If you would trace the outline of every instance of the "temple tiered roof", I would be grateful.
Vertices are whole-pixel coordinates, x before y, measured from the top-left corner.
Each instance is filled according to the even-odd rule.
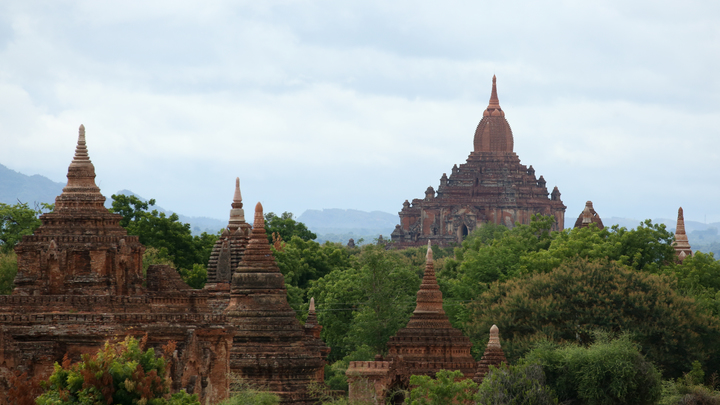
[[[316,325],[309,324],[306,330],[295,317],[295,311],[288,305],[284,278],[275,261],[265,232],[262,205],[257,203],[251,236],[243,257],[232,277],[230,302],[225,311],[229,323],[236,328],[230,359],[231,369],[249,382],[264,387],[280,395],[285,402],[302,403],[314,403],[303,393],[308,383],[322,381],[325,357],[329,351],[322,341],[315,336]]]
[[[475,373],[475,362],[470,353],[471,345],[469,338],[463,336],[460,331],[452,327],[443,308],[442,293],[439,288],[435,275],[431,248],[428,243],[425,272],[417,297],[416,307],[406,327],[399,330],[395,336],[391,337],[388,343],[388,360],[400,360],[403,368],[400,372],[408,375],[425,375],[434,376],[436,372],[443,369],[450,370],[461,370],[463,374],[469,377]]]

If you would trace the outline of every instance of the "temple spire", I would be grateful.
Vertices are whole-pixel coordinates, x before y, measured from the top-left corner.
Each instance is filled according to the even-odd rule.
[[[421,285],[417,295],[417,305],[414,314],[433,313],[445,315],[442,305],[442,294],[438,286],[434,270],[433,258],[433,254],[430,241],[428,241],[428,248],[426,256],[426,266]]]
[[[80,208],[85,209],[106,211],[103,205],[106,198],[100,194],[100,190],[95,183],[95,169],[89,157],[86,143],[85,130],[84,125],[80,125],[77,143],[74,156],[69,166],[67,175],[68,181],[61,195],[56,198],[56,204],[55,208],[60,210],[69,208],[78,209]]]
[[[233,205],[238,204],[240,204],[238,208],[242,208],[242,197],[240,187],[239,177],[236,177],[236,182],[234,195],[233,200]]]
[[[241,191],[240,190],[239,177],[236,177],[235,189],[234,194],[233,201],[231,205],[230,217],[228,225],[228,231],[234,232],[245,223],[244,210],[241,208],[243,207]]]
[[[686,233],[684,222],[684,216],[682,207],[680,207],[678,211],[678,215],[676,228],[675,235],[675,241],[673,244],[679,262],[682,263],[686,257],[693,255]]]
[[[490,99],[488,109],[493,108],[500,108],[499,100],[497,92],[496,81],[496,77],[497,76],[493,75],[492,84],[492,90]]]

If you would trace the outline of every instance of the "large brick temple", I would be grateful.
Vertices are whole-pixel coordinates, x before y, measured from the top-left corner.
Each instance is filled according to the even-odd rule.
[[[209,264],[210,273],[208,288],[196,291],[184,283],[175,269],[164,265],[151,265],[144,277],[142,260],[145,247],[120,226],[121,215],[109,212],[104,206],[105,199],[95,182],[95,170],[86,148],[85,129],[81,125],[74,157],[68,169],[68,182],[61,195],[57,197],[54,210],[41,216],[41,226],[31,235],[25,236],[15,249],[18,259],[18,271],[12,296],[0,296],[0,402],[8,392],[10,378],[16,373],[45,378],[53,371],[53,363],[61,361],[66,354],[75,362],[83,354],[95,353],[107,341],[121,340],[125,335],[148,336],[147,344],[161,351],[172,341],[176,343],[174,353],[165,353],[171,360],[172,392],[182,389],[198,394],[203,404],[213,404],[229,395],[229,372],[238,373],[247,381],[269,389],[281,396],[283,403],[304,404],[314,403],[305,390],[309,382],[322,382],[325,359],[329,350],[319,338],[321,328],[313,314],[303,326],[287,302],[283,278],[267,245],[261,209],[256,213],[255,231],[245,222],[239,186],[237,182],[228,227],[216,245]]]
[[[426,190],[424,198],[405,201],[399,214],[400,222],[390,236],[397,247],[422,246],[430,242],[442,246],[458,243],[468,234],[484,223],[493,223],[513,227],[516,223],[528,224],[534,214],[553,215],[556,220],[554,231],[563,229],[565,209],[557,185],[550,194],[542,175],[537,179],[533,167],[523,165],[513,150],[514,141],[511,128],[499,103],[495,76],[493,76],[492,90],[489,104],[474,134],[474,148],[464,164],[453,166],[450,177],[443,173],[437,191],[431,187]]]

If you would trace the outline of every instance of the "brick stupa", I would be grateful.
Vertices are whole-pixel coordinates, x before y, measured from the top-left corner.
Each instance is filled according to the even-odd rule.
[[[499,336],[499,330],[497,326],[493,325],[490,330],[490,337],[485,351],[481,359],[477,364],[477,370],[474,376],[473,381],[480,384],[487,374],[488,374],[490,366],[498,366],[502,363],[507,363],[507,361],[501,346]]]
[[[675,233],[675,240],[673,244],[677,257],[678,262],[682,263],[685,259],[693,254],[686,232],[684,223],[684,219],[683,210],[681,206],[678,210],[678,215],[676,228]]]
[[[416,307],[407,325],[390,338],[388,345],[388,353],[385,359],[392,361],[401,360],[403,369],[398,371],[406,376],[415,375],[426,375],[434,377],[436,372],[440,370],[461,370],[465,376],[470,377],[474,374],[476,364],[470,353],[471,343],[468,337],[463,336],[460,331],[452,327],[443,308],[442,295],[435,276],[431,246],[428,244],[425,270],[421,286],[417,294],[417,302]]]
[[[495,77],[493,76],[492,90],[489,105],[485,110],[474,134],[474,148],[464,164],[454,166],[449,177],[445,174],[441,176],[437,192],[431,186],[426,190],[424,198],[405,201],[399,214],[400,222],[390,236],[397,247],[421,246],[429,242],[442,246],[458,243],[468,234],[484,223],[493,223],[513,227],[516,223],[529,224],[534,213],[555,216],[554,230],[563,230],[565,207],[560,198],[561,194],[556,186],[550,194],[543,176],[536,178],[534,167],[522,165],[513,150],[514,142],[512,130],[499,103]]]
[[[604,229],[604,226],[600,217],[594,209],[592,201],[587,201],[585,207],[579,216],[575,223],[574,228],[578,228],[587,227],[592,223],[596,224],[598,229]]]
[[[215,403],[228,395],[229,352],[232,342],[232,329],[226,326],[224,317],[212,315],[205,292],[193,290],[184,283],[176,271],[168,266],[154,265],[147,268],[147,279],[143,279],[142,256],[145,248],[119,225],[121,215],[110,213],[103,205],[105,200],[95,182],[95,169],[88,155],[85,139],[85,128],[81,125],[74,158],[68,169],[68,182],[61,195],[57,197],[54,211],[40,216],[41,226],[31,235],[25,236],[15,249],[18,259],[18,271],[12,296],[0,296],[0,399],[4,397],[10,375],[15,372],[27,372],[29,376],[47,377],[53,370],[53,363],[62,361],[66,353],[72,361],[79,361],[82,354],[96,352],[108,340],[122,339],[128,333],[139,337],[148,334],[148,345],[157,349],[171,341],[177,342],[176,352],[172,353],[168,371],[172,379],[172,392],[181,389],[198,394],[202,402]]]
[[[225,311],[229,323],[236,328],[230,359],[230,368],[248,382],[265,388],[281,396],[283,403],[309,404],[314,402],[306,393],[307,384],[314,382],[322,382],[326,356],[329,350],[319,338],[319,325],[312,325],[317,320],[310,315],[308,327],[303,327],[295,316],[295,312],[288,303],[284,277],[280,271],[271,252],[265,231],[262,205],[257,203],[251,236],[243,257],[232,277],[230,302]]]
[[[208,276],[205,288],[210,294],[209,302],[215,313],[222,313],[228,305],[230,298],[230,284],[233,271],[239,264],[242,258],[249,240],[251,227],[245,220],[239,178],[236,178],[235,190],[231,207],[229,221],[227,227],[215,243],[210,256],[207,271]]]

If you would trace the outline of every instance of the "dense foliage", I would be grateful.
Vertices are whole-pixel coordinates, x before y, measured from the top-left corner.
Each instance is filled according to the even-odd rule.
[[[273,243],[273,234],[279,235],[282,240],[287,241],[291,240],[294,235],[305,241],[313,240],[317,238],[317,235],[309,230],[302,222],[295,221],[291,212],[284,212],[279,216],[272,212],[270,212],[265,214],[265,227],[269,242]]]
[[[423,375],[415,375],[410,377],[410,386],[413,387],[406,399],[405,403],[411,405],[430,405],[463,404],[473,399],[475,393],[477,389],[477,385],[469,378],[465,379],[462,373],[458,370],[452,371],[442,370],[437,372],[435,378]]]
[[[145,339],[139,341],[131,337],[127,337],[124,341],[114,344],[108,343],[94,355],[82,354],[82,361],[72,364],[66,357],[62,365],[55,363],[54,373],[50,376],[48,390],[37,399],[37,405],[103,404],[107,403],[132,405],[141,403],[148,405],[200,405],[196,395],[189,395],[183,391],[169,395],[170,379],[166,377],[166,358],[157,356],[153,348],[144,349]],[[167,348],[166,352],[172,352],[173,348]]]
[[[660,374],[652,363],[645,359],[627,334],[611,341],[606,334],[599,333],[595,342],[588,347],[571,344],[560,346],[549,342],[541,345],[528,354],[525,361],[541,364],[548,381],[561,402],[572,401],[589,405],[652,405],[660,398],[661,388],[661,379]]]
[[[140,242],[146,246],[157,249],[157,254],[166,261],[171,261],[182,277],[191,287],[202,288],[205,283],[207,276],[206,267],[214,244],[218,236],[209,234],[203,232],[200,236],[193,236],[189,224],[181,223],[177,214],[173,213],[169,216],[157,210],[148,211],[155,204],[155,200],[151,199],[146,202],[134,196],[121,195],[112,195],[113,202],[111,211],[123,216],[120,225],[126,228],[129,234],[138,236]]]
[[[541,366],[534,363],[529,363],[512,366],[502,363],[498,368],[491,366],[490,371],[483,380],[475,397],[477,405],[519,405],[523,404],[542,405],[554,405],[558,403],[557,398],[551,387],[546,384],[545,375]]]
[[[43,203],[31,209],[27,203],[19,202],[13,205],[0,203],[0,253],[9,253],[24,235],[30,235],[41,223],[38,215],[53,210],[53,205]]]
[[[615,262],[600,261],[592,262],[585,259],[575,259],[550,272],[495,284],[472,303],[474,320],[466,325],[473,338],[481,342],[492,324],[497,324],[502,332],[504,351],[511,361],[518,359],[539,339],[549,339],[556,342],[570,341],[585,344],[593,342],[592,331],[599,328],[615,332],[629,332],[641,347],[643,352],[669,376],[681,376],[693,360],[710,360],[716,357],[716,343],[720,338],[720,324],[714,317],[700,311],[694,300],[676,293],[663,277],[632,270]]]

